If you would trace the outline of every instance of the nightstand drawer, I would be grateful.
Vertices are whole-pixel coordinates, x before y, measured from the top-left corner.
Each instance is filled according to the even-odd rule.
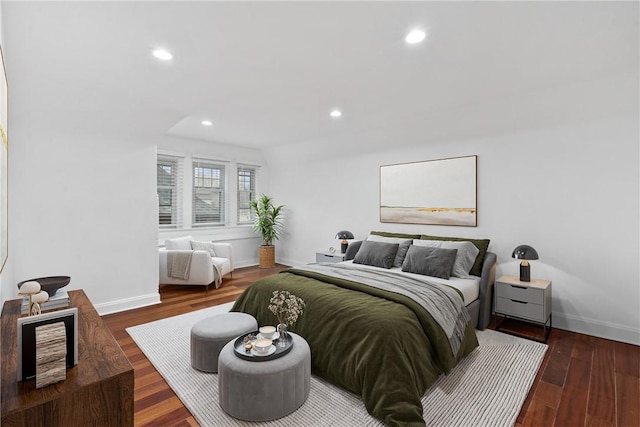
[[[544,315],[544,306],[542,305],[515,299],[511,299],[498,297],[496,300],[496,305],[495,309],[496,313],[510,315],[539,322],[544,322],[547,320]]]
[[[344,261],[345,255],[346,254],[338,253],[333,254],[329,253],[317,252],[316,255],[316,262],[319,263],[335,263]]]
[[[496,284],[497,290],[496,288],[497,297],[521,301],[540,305],[544,305],[545,298],[543,289],[513,285],[507,283],[497,282]]]

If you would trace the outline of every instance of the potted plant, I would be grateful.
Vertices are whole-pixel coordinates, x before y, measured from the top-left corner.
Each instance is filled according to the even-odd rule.
[[[282,229],[281,216],[281,211],[284,205],[274,206],[272,199],[263,193],[258,199],[251,201],[251,207],[255,214],[253,230],[260,233],[263,243],[259,249],[259,268],[270,268],[275,266],[275,248],[272,243],[279,238]]]

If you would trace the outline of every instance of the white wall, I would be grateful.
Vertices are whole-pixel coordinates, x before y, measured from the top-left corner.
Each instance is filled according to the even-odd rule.
[[[34,132],[35,127],[27,129],[12,129],[11,163],[9,181],[11,198],[9,206],[11,258],[3,282],[3,298],[8,299],[17,298],[16,282],[32,278],[56,275],[70,275],[72,279],[68,289],[83,289],[101,314],[152,304],[159,302],[157,245],[167,237],[190,234],[202,239],[230,241],[234,246],[235,267],[257,264],[257,248],[260,242],[248,226],[168,231],[158,234],[156,187],[156,154],[158,148],[177,152],[216,155],[232,161],[261,164],[265,162],[259,151],[222,145],[166,137],[153,141],[102,135],[82,135],[51,132],[44,134]],[[262,167],[259,174],[262,189],[268,189],[268,172]]]
[[[226,161],[227,173],[227,227],[209,227],[205,228],[197,227],[174,230],[160,230],[157,244],[163,245],[165,239],[190,235],[199,240],[206,240],[230,242],[233,246],[233,258],[234,268],[256,265],[258,261],[258,248],[261,243],[259,236],[251,230],[251,225],[236,225],[237,193],[236,165],[240,163],[258,166],[256,170],[256,189],[258,194],[269,191],[269,174],[262,153],[258,150],[202,141],[169,137],[165,137],[158,142],[158,151],[185,155],[187,160],[192,156],[210,156],[218,160]]]
[[[346,154],[337,150],[319,161],[304,155],[305,147],[282,147],[270,150],[267,156],[271,169],[272,194],[286,205],[286,234],[279,244],[278,260],[293,265],[314,261],[316,251],[339,246],[333,237],[338,230],[347,229],[362,239],[372,230],[404,231],[427,234],[491,238],[490,250],[498,254],[498,274],[518,274],[518,263],[509,256],[518,244],[528,244],[537,249],[541,260],[531,262],[533,277],[553,280],[553,324],[558,327],[621,341],[640,343],[639,206],[639,120],[637,114],[583,124],[520,132],[515,134],[406,146],[399,140],[388,140],[386,151],[362,149],[360,154]],[[379,223],[379,165],[470,155],[478,154],[478,226],[474,228],[443,226],[384,224]],[[407,138],[419,139],[419,133],[415,132]],[[360,140],[359,147],[366,147],[367,141]]]
[[[101,314],[160,302],[157,286],[158,268],[157,248],[156,149],[154,144],[116,136],[63,133],[53,130],[49,132],[35,132],[30,128],[13,128],[9,174],[10,198],[9,209],[10,279],[3,282],[3,298],[16,298],[16,283],[25,279],[57,275],[70,275],[72,280],[67,289],[83,289]]]
[[[2,1],[0,0],[0,47],[3,46],[3,31],[4,29],[2,23]],[[0,304],[3,304],[4,302],[3,294],[2,289],[3,278],[6,274],[4,268],[3,270],[0,274]]]

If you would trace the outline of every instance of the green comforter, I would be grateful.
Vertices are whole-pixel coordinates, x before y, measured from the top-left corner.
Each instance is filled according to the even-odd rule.
[[[314,273],[291,269],[281,273],[261,279],[251,285],[239,298],[231,309],[252,314],[260,325],[274,325],[278,319],[266,308],[274,290],[287,290],[306,301],[306,311],[289,330],[303,336],[311,347],[313,372],[334,384],[361,396],[369,413],[392,426],[424,426],[421,397],[440,374],[448,372],[478,345],[473,326],[468,325],[458,354],[453,356],[446,335],[426,311],[418,304],[406,296],[345,280]]]

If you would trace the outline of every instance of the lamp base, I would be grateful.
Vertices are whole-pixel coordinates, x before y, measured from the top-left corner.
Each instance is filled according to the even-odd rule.
[[[525,282],[530,282],[530,267],[529,263],[525,260],[520,265],[520,281]],[[526,263],[526,264],[523,263],[527,262]]]
[[[343,240],[341,243],[341,253],[346,253],[348,246],[348,242],[347,240]]]

